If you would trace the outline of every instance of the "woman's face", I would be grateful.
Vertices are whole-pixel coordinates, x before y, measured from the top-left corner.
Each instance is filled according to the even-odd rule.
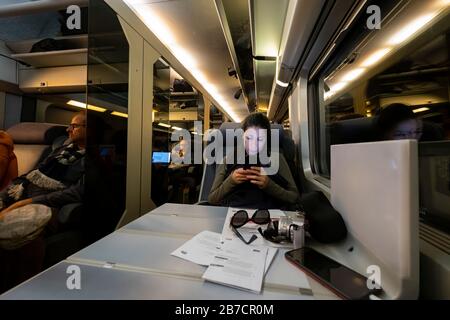
[[[260,128],[256,127],[249,127],[244,133],[244,143],[247,154],[251,155],[255,155],[261,151],[264,147],[267,141],[267,130],[265,129]]]
[[[392,140],[410,139],[414,139],[419,140],[422,134],[422,126],[421,122],[414,119],[409,119],[411,120],[406,120],[401,122],[392,130],[391,135],[389,138]]]

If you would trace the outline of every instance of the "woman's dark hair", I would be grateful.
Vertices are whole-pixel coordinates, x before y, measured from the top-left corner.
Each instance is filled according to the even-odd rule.
[[[270,123],[267,117],[262,113],[252,113],[246,117],[242,123],[242,128],[245,132],[249,127],[256,127],[268,130],[270,130]]]
[[[397,125],[402,122],[408,120],[414,120],[415,118],[413,111],[407,105],[399,103],[394,103],[381,110],[378,117],[377,122],[377,126],[380,138],[386,138]]]
[[[243,121],[241,126],[244,132],[249,128],[251,127],[255,127],[263,129],[265,129],[267,133],[267,147],[268,155],[270,155],[271,145],[271,130],[270,132],[271,127],[269,119],[262,113],[253,113],[249,115],[243,120]]]

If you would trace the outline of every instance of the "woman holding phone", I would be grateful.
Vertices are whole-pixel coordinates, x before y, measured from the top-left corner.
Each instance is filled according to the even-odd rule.
[[[272,152],[267,155],[272,162],[276,156],[279,163],[278,171],[274,174],[268,174],[264,167],[258,160],[256,164],[250,164],[249,158],[254,157],[258,159],[260,154],[263,150],[271,150],[270,131],[270,123],[267,117],[261,113],[252,113],[242,122],[243,135],[245,151],[245,163],[240,163],[234,160],[232,164],[227,164],[227,156],[221,164],[217,166],[215,178],[208,199],[208,203],[216,205],[246,208],[281,209],[288,209],[294,207],[300,197],[293,178],[287,163],[283,155],[278,152]]]

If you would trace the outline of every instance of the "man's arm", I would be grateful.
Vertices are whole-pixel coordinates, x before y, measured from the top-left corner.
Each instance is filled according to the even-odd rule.
[[[32,198],[32,203],[38,204],[42,204],[51,207],[60,208],[67,204],[81,202],[83,201],[84,185],[82,182],[82,178],[78,183],[70,187],[63,190],[52,192],[51,193],[35,197]]]

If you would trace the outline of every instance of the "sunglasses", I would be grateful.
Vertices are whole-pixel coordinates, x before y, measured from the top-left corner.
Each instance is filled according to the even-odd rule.
[[[237,229],[243,226],[250,221],[256,224],[261,225],[269,223],[271,220],[269,211],[266,209],[258,209],[250,219],[246,210],[239,210],[235,213],[231,219],[230,224],[231,228],[238,238],[242,240],[245,244],[250,244],[257,239],[257,236],[253,234],[249,241],[245,240],[243,236],[239,232]]]

